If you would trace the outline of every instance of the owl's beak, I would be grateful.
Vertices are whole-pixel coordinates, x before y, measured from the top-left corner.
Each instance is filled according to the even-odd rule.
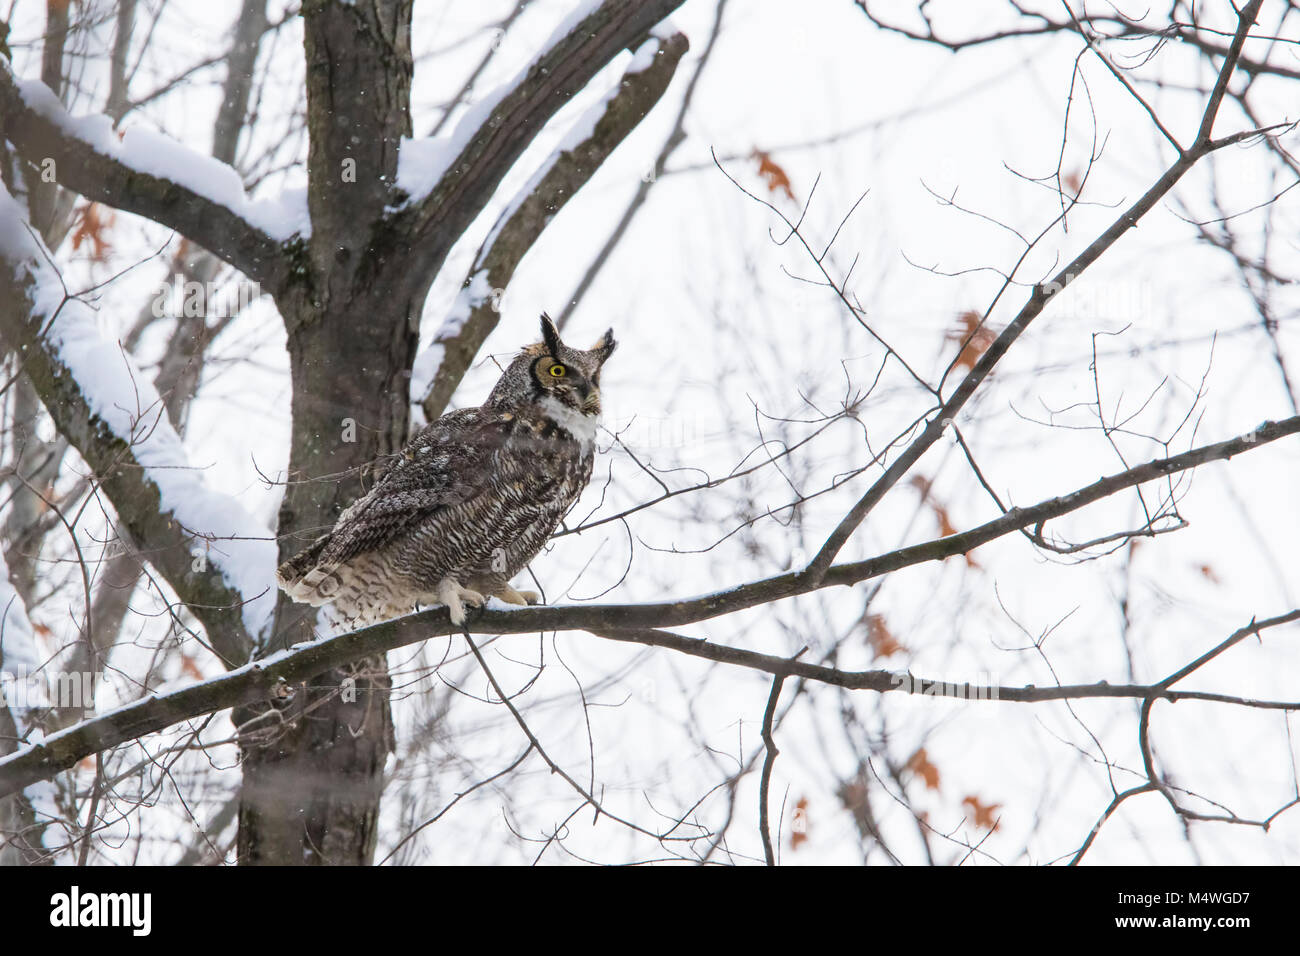
[[[599,388],[593,385],[584,385],[580,390],[582,411],[587,414],[591,414],[600,411],[600,392]]]

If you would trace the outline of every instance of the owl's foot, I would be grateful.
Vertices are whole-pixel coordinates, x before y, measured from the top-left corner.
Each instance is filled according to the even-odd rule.
[[[480,592],[464,587],[458,582],[448,576],[440,581],[435,592],[438,602],[445,605],[448,609],[451,622],[459,627],[464,625],[466,618],[465,604],[480,607],[485,603],[486,599]]]
[[[540,595],[533,590],[519,591],[507,584],[495,591],[493,595],[508,603],[518,605],[535,605],[541,603]]]

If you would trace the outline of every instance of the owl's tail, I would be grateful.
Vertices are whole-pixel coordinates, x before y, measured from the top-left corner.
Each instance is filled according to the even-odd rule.
[[[330,606],[333,622],[355,628],[369,625],[409,611],[405,603],[391,601],[378,568],[363,555],[348,561],[321,560],[330,536],[326,534],[303,551],[281,564],[277,570],[277,579],[281,588],[293,601],[315,607]]]
[[[367,626],[409,612],[415,601],[392,595],[384,586],[383,571],[364,555],[348,561],[321,561],[321,555],[328,542],[326,536],[279,566],[277,576],[280,587],[293,601],[315,607],[329,606],[327,610],[331,624],[352,629]]]
[[[329,541],[330,535],[326,534],[317,539],[313,544],[281,564],[277,570],[276,576],[280,587],[292,601],[318,607],[332,600],[340,585],[333,566],[320,564],[319,559]]]

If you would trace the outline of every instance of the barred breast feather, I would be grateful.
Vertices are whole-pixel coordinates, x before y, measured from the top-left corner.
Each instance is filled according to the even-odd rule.
[[[371,490],[341,513],[333,529],[277,569],[281,586],[292,600],[316,606],[331,604],[339,616],[358,627],[441,601],[438,584],[447,579],[494,594],[537,554],[584,487],[592,471],[592,449],[536,408],[507,411],[485,407],[454,411],[423,429],[401,452]]]

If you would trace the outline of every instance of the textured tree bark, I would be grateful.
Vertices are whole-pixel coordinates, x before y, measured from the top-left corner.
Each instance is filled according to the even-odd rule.
[[[256,725],[245,728],[243,778],[239,811],[238,861],[244,865],[369,865],[373,860],[385,760],[393,745],[385,658],[381,656],[362,661],[355,670],[337,668],[296,687],[296,694],[288,709],[269,708],[262,702],[237,712]],[[356,680],[355,696],[340,688],[349,676]],[[259,738],[258,729],[266,729],[265,739]]]
[[[393,741],[385,657],[381,655],[361,662],[353,673],[338,668],[297,687],[293,704],[284,711],[262,703],[235,713],[238,723],[250,722],[245,744],[239,842],[240,863],[281,865],[297,863],[368,864],[373,854],[383,766]],[[374,459],[396,450],[405,435],[407,382],[416,342],[405,308],[395,303],[335,295],[331,309],[294,322],[289,311],[294,424],[288,487],[280,516],[281,530],[303,529],[306,535],[283,534],[280,557],[286,558],[336,519],[341,509],[362,492],[362,468]],[[268,653],[311,638],[315,610],[281,601]],[[366,316],[365,323],[351,322],[352,316]]]

